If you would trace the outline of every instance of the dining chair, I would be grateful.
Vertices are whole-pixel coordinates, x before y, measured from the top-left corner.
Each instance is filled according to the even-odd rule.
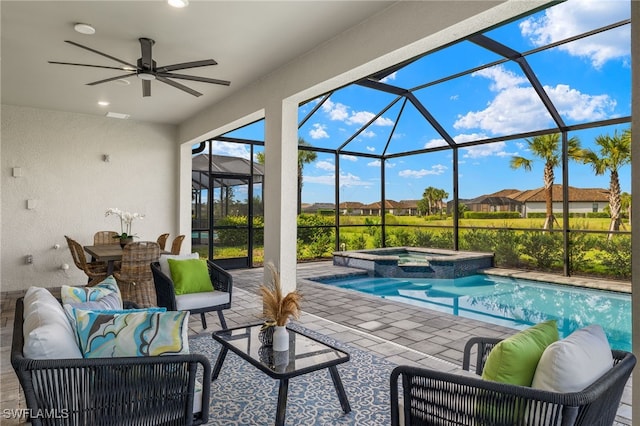
[[[102,245],[115,244],[119,244],[118,233],[114,231],[99,231],[94,234],[94,245]]]
[[[87,275],[89,279],[87,286],[91,287],[103,281],[107,276],[107,265],[103,262],[87,262],[84,250],[81,244],[67,236],[65,236],[69,248],[75,265]]]
[[[128,300],[132,301],[141,307],[145,307],[156,306],[157,303],[155,289],[150,264],[159,260],[161,250],[157,242],[147,241],[128,243],[124,248],[120,267],[120,271],[113,272],[122,293],[123,300]]]
[[[182,243],[185,237],[185,235],[179,235],[173,240],[172,244],[171,253],[173,255],[179,255],[180,253]]]
[[[157,243],[159,244],[160,248],[160,249],[164,251],[166,246],[167,241],[170,234],[168,233],[162,233],[157,239]]]

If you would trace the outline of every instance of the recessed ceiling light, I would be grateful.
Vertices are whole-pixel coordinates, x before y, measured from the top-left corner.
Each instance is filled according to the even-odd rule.
[[[178,8],[182,8],[186,7],[189,3],[189,1],[187,0],[167,0],[168,4],[173,7]]]
[[[110,103],[106,101],[98,101],[98,105],[102,106],[106,106],[110,105]]]
[[[128,114],[112,112],[108,112],[106,115],[106,117],[112,118],[127,119],[131,116]]]
[[[79,33],[88,35],[92,35],[96,32],[95,28],[88,24],[82,23],[78,23],[74,25],[74,30]]]

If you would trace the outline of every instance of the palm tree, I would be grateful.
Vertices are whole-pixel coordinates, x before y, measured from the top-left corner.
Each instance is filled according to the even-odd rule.
[[[554,180],[554,169],[561,164],[561,146],[560,133],[537,136],[524,140],[528,145],[529,149],[533,155],[540,158],[545,161],[543,180],[545,193],[546,217],[543,229],[553,229],[553,224],[556,220],[553,214],[553,196],[552,191]],[[568,152],[569,158],[576,160],[580,159],[582,152],[580,148],[580,140],[576,137],[568,138]],[[510,164],[513,169],[523,168],[527,171],[531,171],[533,160],[519,156],[515,156],[511,158]]]
[[[306,150],[302,150],[298,147],[298,198],[297,211],[298,215],[301,214],[302,197],[303,177],[303,171],[304,165],[316,161],[317,157],[317,153],[314,151]],[[306,142],[303,138],[299,137],[298,140],[298,146],[312,146]]]
[[[303,175],[303,171],[304,165],[310,163],[314,162],[317,158],[316,152],[307,150],[302,150],[298,149],[298,168],[297,173],[298,187],[298,191],[297,210],[298,216],[301,212],[302,197]],[[265,164],[264,152],[260,152],[256,154],[256,160],[261,164]],[[301,137],[300,137],[298,139],[298,146],[312,146]]]
[[[620,213],[622,204],[621,191],[618,172],[621,167],[631,162],[631,132],[629,128],[621,136],[615,130],[613,136],[605,135],[600,135],[596,137],[595,142],[600,148],[598,153],[590,149],[583,150],[583,163],[591,165],[596,175],[603,175],[606,171],[610,171],[609,198],[609,204],[611,220],[609,231],[619,231],[621,222]],[[609,233],[609,239],[613,237],[613,233]]]
[[[418,208],[428,215],[433,214],[433,211],[436,206],[442,207],[442,200],[450,195],[444,190],[430,186],[424,190],[423,194],[423,198],[418,202]]]

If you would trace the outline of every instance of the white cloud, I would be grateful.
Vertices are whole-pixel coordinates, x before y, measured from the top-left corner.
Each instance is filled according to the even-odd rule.
[[[322,110],[328,114],[331,120],[345,121],[349,115],[347,106],[343,104],[339,103],[335,104],[329,99],[322,104]]]
[[[499,65],[488,70],[484,70],[471,74],[475,77],[485,77],[491,79],[490,89],[497,92],[495,98],[489,102],[485,109],[477,111],[471,111],[457,119],[453,126],[457,129],[472,129],[477,128],[495,134],[505,134],[522,132],[543,127],[552,123],[550,116],[532,87],[528,86],[524,87],[520,86],[525,80]],[[558,109],[560,113],[575,119],[588,121],[606,118],[617,104],[607,95],[593,95],[585,94],[566,85],[559,85],[555,87],[544,86],[544,88]]]
[[[375,147],[367,146],[366,145],[366,150],[370,152],[375,152],[376,148]]]
[[[452,137],[456,143],[462,143],[479,140],[485,139],[487,138],[486,134],[482,133],[472,133],[468,134],[459,134]],[[444,146],[448,145],[444,139],[433,139],[424,144],[424,148],[432,148]]]
[[[363,130],[365,131],[361,132],[359,136],[361,136],[367,138],[372,138],[376,136],[376,133],[370,130]]]
[[[449,99],[455,101],[459,99],[459,95],[455,94],[457,95],[451,95]]]
[[[214,141],[212,146],[214,151],[216,155],[223,155],[237,157],[246,159],[250,159],[250,151],[246,147],[246,145],[235,143],[230,142]]]
[[[352,112],[348,119],[345,121],[349,124],[356,124],[363,125],[367,123],[376,115],[368,111],[360,111],[358,112]],[[387,118],[383,117],[378,117],[373,123],[374,125],[383,126],[393,126],[393,121]]]
[[[441,175],[448,169],[445,165],[437,164],[432,166],[429,170],[425,169],[417,170],[406,169],[399,172],[398,174],[400,177],[411,178],[421,178],[428,175]]]
[[[347,160],[353,162],[357,162],[359,158],[353,155],[349,155],[343,154],[344,155],[340,155],[340,158],[344,160]]]
[[[463,158],[477,158],[493,156],[504,157],[508,157],[518,154],[516,153],[509,153],[505,151],[506,146],[506,142],[498,142],[494,143],[463,148],[466,152],[463,156]]]
[[[309,132],[310,137],[313,139],[330,138],[327,132],[326,131],[326,125],[315,123],[314,125],[313,123],[313,127]]]
[[[396,79],[397,75],[397,71],[396,71],[392,73],[380,80],[380,82],[384,83],[388,83],[388,82]]]
[[[350,173],[344,174],[346,173],[341,173],[339,179],[339,184],[340,188],[346,188],[360,186],[369,187],[372,185],[371,182],[366,181],[362,181],[359,177]]]
[[[315,167],[322,170],[333,171],[335,170],[335,165],[332,163],[328,161],[319,161],[315,163]]]
[[[534,45],[539,46],[557,41],[600,27],[629,18],[629,1],[576,0],[572,0],[547,9],[541,18],[530,18],[520,23],[520,29],[523,36],[528,37]],[[574,56],[587,58],[595,68],[600,69],[607,61],[630,56],[629,36],[630,29],[627,25],[617,29],[608,31],[563,45],[558,48]]]
[[[374,167],[380,167],[381,165],[381,160],[375,160],[368,163],[367,162],[367,166]]]

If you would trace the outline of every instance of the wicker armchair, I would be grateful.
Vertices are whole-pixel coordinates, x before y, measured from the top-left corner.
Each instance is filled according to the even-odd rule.
[[[87,286],[94,286],[107,278],[107,265],[103,262],[88,262],[83,248],[81,244],[67,236],[65,237],[75,265],[87,275],[89,279]]]
[[[120,271],[113,272],[121,291],[123,299],[132,301],[143,307],[156,306],[156,297],[151,270],[149,265],[159,259],[160,253],[160,246],[155,242],[147,241],[128,243],[123,250],[122,260]]]
[[[162,272],[159,262],[155,262],[151,264],[151,269],[153,276],[156,292],[158,306],[167,308],[167,310],[188,310],[193,314],[200,314],[202,325],[205,330],[207,327],[205,312],[217,311],[218,316],[222,329],[228,328],[222,311],[231,307],[231,301],[233,282],[232,276],[226,271],[208,260],[207,263],[210,278],[215,291],[208,293],[199,293],[176,296],[173,282],[169,276]]]
[[[180,253],[182,243],[185,237],[185,235],[178,235],[173,241],[172,243],[171,254],[175,255],[179,255]]]
[[[163,233],[158,237],[156,242],[157,242],[159,246],[162,251],[165,250],[166,245],[168,238],[170,234],[168,233]]]
[[[455,374],[423,368],[407,366],[396,367],[391,373],[391,406],[392,426],[405,425],[460,425],[507,426],[516,425],[539,426],[566,426],[573,425],[596,426],[609,426],[613,424],[625,385],[636,363],[636,357],[628,352],[612,350],[614,364],[608,372],[582,391],[570,393],[560,393],[489,381],[467,375]],[[481,374],[489,352],[501,340],[490,338],[472,338],[466,344],[463,361],[463,369],[470,370],[472,354],[476,353],[475,374]]]
[[[33,426],[56,425],[78,426],[83,425],[128,425],[132,426],[163,425],[199,425],[207,422],[208,418],[211,369],[208,359],[198,354],[143,357],[59,359],[28,359],[23,356],[23,313],[25,308],[21,297],[16,304],[11,353],[11,362],[23,390],[28,410],[34,417],[28,419]],[[201,410],[194,414],[193,410],[196,393],[196,375],[202,371]]]
[[[94,245],[101,245],[118,244],[120,243],[119,238],[119,234],[114,231],[99,231],[94,234]]]

